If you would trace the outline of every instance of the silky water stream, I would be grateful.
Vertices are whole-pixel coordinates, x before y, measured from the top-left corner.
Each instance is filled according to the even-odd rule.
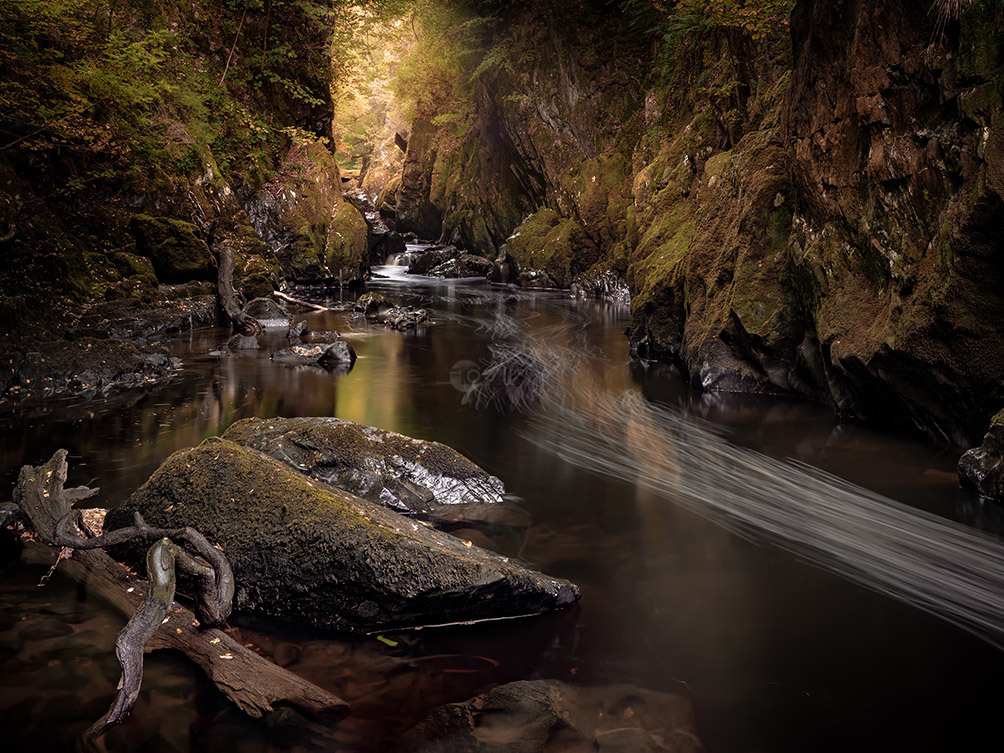
[[[234,420],[254,416],[336,416],[447,443],[502,479],[512,496],[507,513],[491,523],[453,532],[582,586],[582,602],[570,611],[540,618],[387,636],[394,645],[257,621],[237,621],[241,637],[284,665],[347,699],[355,713],[326,736],[328,751],[393,751],[399,734],[435,706],[468,698],[490,685],[520,679],[553,678],[587,686],[620,683],[686,695],[695,706],[699,734],[708,751],[998,751],[1002,744],[996,714],[1004,702],[1004,654],[1001,650],[1004,516],[957,488],[954,451],[838,422],[824,406],[781,398],[695,395],[672,367],[629,364],[623,307],[467,283],[408,277],[402,267],[383,267],[369,286],[396,302],[429,307],[435,323],[416,332],[399,333],[371,326],[347,312],[308,314],[311,329],[340,331],[360,355],[349,374],[272,364],[267,355],[285,344],[282,333],[264,338],[265,349],[221,359],[210,355],[228,336],[221,329],[188,333],[168,343],[185,365],[177,380],[143,395],[53,402],[44,412],[8,414],[0,428],[0,464],[8,490],[21,464],[44,462],[59,446],[70,450],[70,484],[99,484],[102,504],[112,506],[136,489],[170,453],[222,432]],[[75,737],[105,710],[119,675],[112,645],[124,619],[58,574],[39,588],[46,568],[5,561],[0,582],[0,709],[6,750],[69,751]],[[278,733],[232,709],[182,656],[149,655],[143,692],[131,718],[105,738],[111,751],[262,751],[276,749]]]

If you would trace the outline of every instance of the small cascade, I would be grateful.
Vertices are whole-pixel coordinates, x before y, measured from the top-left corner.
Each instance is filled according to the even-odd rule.
[[[390,254],[385,261],[385,266],[392,267],[409,267],[415,258],[422,254],[430,246],[422,244],[407,244],[405,252]]]

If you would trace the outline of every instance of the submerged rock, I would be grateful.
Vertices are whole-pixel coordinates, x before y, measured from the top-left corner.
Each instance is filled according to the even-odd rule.
[[[356,356],[353,348],[346,342],[340,340],[331,344],[322,344],[293,346],[273,353],[271,357],[276,362],[299,365],[328,364],[351,364],[355,362]]]
[[[248,350],[261,348],[256,337],[238,334],[234,334],[227,343],[227,349],[232,351],[235,350]]]
[[[993,417],[989,431],[985,435],[981,446],[969,450],[961,457],[958,467],[960,482],[963,488],[973,490],[983,497],[1004,502],[1004,409]]]
[[[263,327],[271,329],[285,328],[289,326],[291,316],[288,311],[271,298],[256,298],[246,305],[242,312],[259,321]]]
[[[509,682],[463,703],[450,704],[434,710],[406,736],[405,749],[413,753],[538,753],[556,750],[578,753],[698,753],[704,749],[697,736],[691,703],[681,696],[651,691],[628,685],[600,687],[578,687],[554,680]]]
[[[349,493],[310,479],[263,453],[214,437],[195,448],[174,453],[126,503],[108,513],[106,528],[112,529],[131,524],[133,512],[139,511],[150,524],[169,527],[193,526],[222,548],[233,567],[236,583],[235,606],[238,610],[348,631],[368,632],[536,614],[570,605],[578,599],[578,589],[567,581],[542,575],[499,555],[417,523]]]
[[[0,392],[10,398],[33,397],[47,397],[59,394],[106,394],[115,390],[147,387],[170,378],[181,364],[179,360],[171,358],[167,349],[161,346],[142,346],[126,341],[84,338],[73,341],[61,340],[36,343],[24,352],[5,354],[4,360],[9,368],[4,371],[5,384],[0,384]]]
[[[336,418],[305,418],[246,419],[234,423],[222,437],[261,451],[315,478],[374,502],[403,511],[426,512],[434,505],[499,504],[505,491],[502,482],[448,446]]]

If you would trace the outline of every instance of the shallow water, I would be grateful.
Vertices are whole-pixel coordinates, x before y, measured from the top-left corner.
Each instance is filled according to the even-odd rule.
[[[222,329],[189,333],[169,343],[185,364],[181,377],[143,396],[61,401],[49,416],[8,415],[1,432],[0,465],[9,489],[20,464],[44,462],[59,446],[70,450],[70,484],[97,483],[109,507],[127,497],[173,451],[194,445],[242,417],[332,415],[450,444],[502,479],[526,514],[529,525],[459,530],[457,534],[579,583],[584,595],[578,608],[544,618],[394,636],[396,648],[372,639],[349,640],[262,622],[242,623],[241,638],[351,702],[355,713],[335,730],[319,733],[330,750],[394,750],[394,738],[434,705],[466,699],[491,683],[542,677],[587,684],[625,683],[688,695],[695,705],[699,733],[709,751],[998,750],[996,712],[1004,699],[1004,653],[934,616],[804,563],[764,539],[746,540],[640,484],[599,476],[550,452],[535,415],[477,407],[465,392],[490,362],[492,333],[485,323],[511,317],[532,337],[562,338],[554,358],[566,358],[570,346],[599,394],[638,393],[650,404],[677,408],[719,427],[733,444],[779,458],[795,458],[911,506],[1000,535],[1003,516],[957,488],[954,451],[838,423],[824,407],[784,398],[695,395],[672,368],[628,365],[625,308],[571,300],[560,294],[514,292],[477,284],[409,279],[400,268],[382,268],[370,287],[397,301],[431,308],[436,323],[418,332],[396,333],[369,326],[346,313],[307,314],[311,329],[341,331],[360,356],[349,374],[271,364],[267,354],[286,343],[279,332],[261,352],[220,359],[207,355],[227,339]],[[0,714],[14,749],[62,750],[105,709],[117,676],[111,646],[123,619],[57,576],[44,589],[35,586],[45,567],[19,565],[6,568],[0,586]],[[269,750],[285,737],[234,712],[183,658],[149,656],[143,694],[130,721],[107,736],[110,751]]]

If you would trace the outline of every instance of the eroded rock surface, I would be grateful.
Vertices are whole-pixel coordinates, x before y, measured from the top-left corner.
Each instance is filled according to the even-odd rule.
[[[247,419],[236,422],[224,433],[224,438],[261,451],[315,478],[374,502],[402,511],[426,512],[434,505],[499,504],[505,491],[502,482],[448,446],[336,418],[275,418],[271,419]]]
[[[452,704],[436,709],[407,735],[405,748],[411,753],[547,753],[551,751],[566,753],[698,753],[704,749],[696,733],[690,702],[680,696],[645,690],[629,685],[601,687],[578,687],[554,680],[509,682],[463,703]]]
[[[213,438],[195,448],[174,453],[128,501],[108,514],[106,527],[116,528],[130,523],[134,511],[140,511],[149,524],[171,527],[190,525],[221,546],[233,567],[236,581],[235,609],[353,632],[366,632],[542,613],[569,605],[579,598],[574,584],[537,573],[501,556],[444,533],[430,529],[385,508],[296,472],[280,461],[230,441]]]
[[[181,362],[171,358],[166,348],[159,346],[142,346],[126,341],[84,338],[72,341],[61,340],[32,344],[23,351],[6,354],[3,376],[6,381],[0,387],[5,398],[47,397],[62,394],[103,394],[122,389],[144,388],[164,381],[174,375]]]
[[[1000,411],[994,417],[981,445],[966,452],[960,459],[958,470],[961,486],[976,492],[982,497],[1004,502],[1004,411]]]

